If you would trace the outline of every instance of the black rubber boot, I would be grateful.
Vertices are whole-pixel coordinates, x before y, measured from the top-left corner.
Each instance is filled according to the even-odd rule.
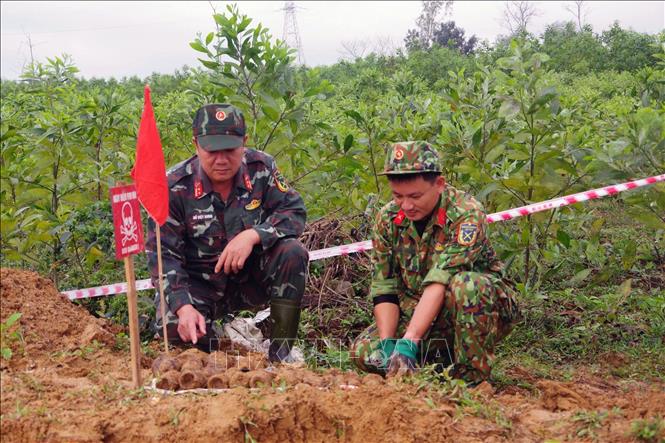
[[[291,349],[297,337],[298,327],[300,315],[300,303],[293,300],[278,298],[273,298],[270,305],[271,315],[273,322],[271,340],[268,354],[270,362],[289,362],[289,357]]]

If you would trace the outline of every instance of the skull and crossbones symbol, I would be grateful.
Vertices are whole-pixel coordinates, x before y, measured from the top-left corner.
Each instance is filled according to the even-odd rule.
[[[137,234],[138,226],[134,218],[132,207],[129,202],[124,202],[124,203],[121,209],[122,223],[120,227],[120,232],[123,236],[121,242],[123,246],[130,241],[138,242],[138,236]]]

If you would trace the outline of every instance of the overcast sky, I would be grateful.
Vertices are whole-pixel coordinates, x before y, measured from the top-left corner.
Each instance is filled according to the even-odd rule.
[[[34,59],[40,60],[65,53],[71,55],[82,77],[100,77],[147,76],[153,72],[170,73],[184,65],[198,66],[197,53],[188,46],[198,32],[206,34],[214,29],[211,5],[207,2],[17,2],[1,1],[1,77],[7,79],[17,79],[24,64],[30,60],[30,38]],[[368,41],[370,48],[378,42],[401,46],[408,29],[413,28],[421,7],[421,1],[404,2],[296,2],[298,8],[296,17],[307,65],[332,64],[344,56],[343,42]],[[640,32],[657,33],[665,28],[665,1],[617,1],[613,2],[588,2],[586,22],[591,24],[596,32],[607,29],[615,19],[623,26]],[[469,34],[493,41],[497,35],[507,33],[501,19],[506,2],[464,1],[455,0],[450,17]],[[274,37],[282,38],[284,21],[283,2],[238,2],[240,10],[270,29]],[[539,13],[528,29],[539,34],[546,24],[574,18],[564,7],[573,2],[534,2]],[[226,2],[212,2],[217,11],[225,11]]]

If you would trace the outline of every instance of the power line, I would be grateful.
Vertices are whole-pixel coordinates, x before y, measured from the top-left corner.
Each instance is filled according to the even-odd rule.
[[[77,29],[61,30],[40,32],[36,32],[28,33],[31,35],[41,35],[62,33],[75,32],[82,32],[97,31],[108,30],[123,29],[146,26],[150,26],[168,24],[181,23],[178,21],[171,21],[167,22],[162,22],[148,23],[129,25],[103,27],[87,28]],[[0,33],[0,35],[6,36],[19,35],[25,35],[25,32],[17,32],[15,33]]]

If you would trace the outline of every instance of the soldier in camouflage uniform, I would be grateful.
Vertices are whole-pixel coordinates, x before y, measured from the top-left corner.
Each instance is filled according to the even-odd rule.
[[[502,277],[503,264],[498,260],[487,236],[487,221],[482,206],[475,199],[447,184],[440,173],[438,154],[430,144],[420,141],[395,143],[388,153],[383,174],[387,175],[394,199],[380,210],[373,228],[373,274],[370,296],[373,300],[375,323],[362,333],[352,346],[352,359],[360,369],[390,376],[408,374],[423,364],[438,363],[441,367],[453,364],[451,375],[475,384],[490,377],[496,343],[509,333],[518,316],[514,290]]]
[[[168,339],[177,344],[190,342],[207,351],[215,347],[212,321],[241,310],[257,310],[270,304],[273,325],[269,356],[272,361],[281,361],[288,358],[291,346],[296,337],[308,263],[308,253],[298,239],[304,228],[306,217],[305,207],[299,194],[287,185],[271,156],[246,147],[245,123],[241,112],[231,105],[211,104],[198,109],[193,122],[193,141],[196,148],[196,155],[174,166],[167,173],[169,192],[169,217],[161,229],[162,252],[167,310],[166,318]],[[158,287],[155,223],[151,219],[146,247],[153,284]],[[162,320],[157,296],[157,331],[162,334]]]

